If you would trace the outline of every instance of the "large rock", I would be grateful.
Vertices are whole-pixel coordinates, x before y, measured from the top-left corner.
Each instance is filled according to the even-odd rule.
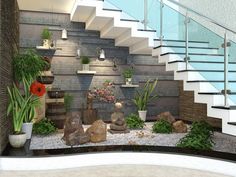
[[[157,120],[165,120],[171,124],[172,124],[176,121],[174,116],[171,116],[173,115],[169,112],[164,112],[162,113],[161,113],[157,116]]]
[[[86,131],[87,134],[89,135],[90,139],[91,142],[96,143],[106,141],[107,133],[107,126],[102,120],[98,120],[94,122]]]
[[[179,120],[179,121],[174,122],[172,126],[173,127],[173,131],[177,133],[186,133],[187,131],[187,126],[183,121]]]
[[[74,116],[70,114],[71,115],[67,115],[67,118],[65,124],[63,140],[66,142],[66,145],[72,146],[86,143],[90,141],[88,134],[85,133],[82,124],[82,122],[79,115],[78,114],[74,115]]]

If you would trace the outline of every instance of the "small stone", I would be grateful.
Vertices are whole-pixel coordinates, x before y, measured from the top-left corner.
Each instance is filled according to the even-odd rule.
[[[107,135],[107,127],[106,122],[105,124],[102,120],[98,120],[94,122],[86,131],[87,134],[89,135],[90,139],[91,142],[96,143],[106,141]]]
[[[180,120],[173,123],[173,131],[177,133],[186,133],[187,131],[187,125],[182,121]]]
[[[164,112],[162,113],[161,113],[157,116],[157,120],[165,120],[171,124],[172,124],[176,121],[174,116],[171,116],[173,115],[169,112]]]
[[[71,146],[83,144],[89,142],[89,138],[88,134],[85,133],[82,124],[82,122],[79,115],[77,114],[73,116],[72,114],[68,115],[67,114],[67,119],[66,119],[64,131],[64,135],[62,139],[66,142],[66,145]]]
[[[134,141],[131,140],[127,143],[130,145],[135,145],[138,144]]]

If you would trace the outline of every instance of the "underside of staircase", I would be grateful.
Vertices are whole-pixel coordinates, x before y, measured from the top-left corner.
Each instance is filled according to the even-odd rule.
[[[229,62],[229,85],[231,92],[228,97],[229,107],[224,107],[224,95],[216,87],[223,87],[224,81],[224,56],[220,53],[218,48],[209,47],[210,41],[189,41],[189,54],[190,60],[186,69],[186,64],[184,60],[185,54],[185,41],[181,40],[173,40],[171,39],[165,40],[161,43],[157,36],[156,31],[151,29],[145,30],[140,28],[141,21],[133,19],[122,18],[122,10],[118,9],[105,8],[102,0],[98,1],[94,0],[77,0],[71,13],[71,21],[78,22],[85,22],[87,30],[95,30],[100,31],[100,38],[110,38],[115,40],[115,46],[128,46],[130,54],[142,54],[151,55],[159,58],[159,63],[166,63],[166,71],[174,71],[174,80],[183,80],[184,91],[194,91],[194,99],[196,103],[205,103],[207,106],[207,116],[222,119],[222,132],[228,134],[236,136],[236,104],[232,101],[236,96],[236,90],[232,89],[236,87],[236,69],[235,71],[236,62]],[[208,79],[206,81],[206,75]]]

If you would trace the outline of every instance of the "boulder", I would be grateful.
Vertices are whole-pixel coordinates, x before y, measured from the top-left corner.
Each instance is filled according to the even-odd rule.
[[[107,131],[107,127],[106,122],[105,124],[102,120],[98,120],[94,122],[86,131],[86,132],[89,136],[91,142],[96,143],[106,141]]]
[[[174,122],[172,126],[173,127],[173,131],[177,133],[186,133],[187,131],[187,126],[183,121],[179,120],[179,121]]]
[[[161,113],[157,116],[157,120],[165,120],[171,124],[172,124],[176,121],[174,116],[171,116],[173,115],[169,112],[164,112],[162,113]]]
[[[89,142],[90,139],[89,138],[88,134],[85,133],[82,124],[82,122],[79,115],[78,114],[74,115],[70,115],[72,114],[68,115],[67,114],[67,118],[65,124],[64,131],[64,135],[62,139],[66,142],[66,145],[71,146],[82,144]]]

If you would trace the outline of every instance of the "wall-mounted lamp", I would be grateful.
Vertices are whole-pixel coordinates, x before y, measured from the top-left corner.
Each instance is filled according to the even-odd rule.
[[[62,31],[62,38],[63,40],[67,40],[67,31],[68,30],[64,29]]]
[[[105,59],[105,53],[104,49],[102,49],[98,47],[96,50],[97,50],[98,59],[101,61],[104,61]]]

